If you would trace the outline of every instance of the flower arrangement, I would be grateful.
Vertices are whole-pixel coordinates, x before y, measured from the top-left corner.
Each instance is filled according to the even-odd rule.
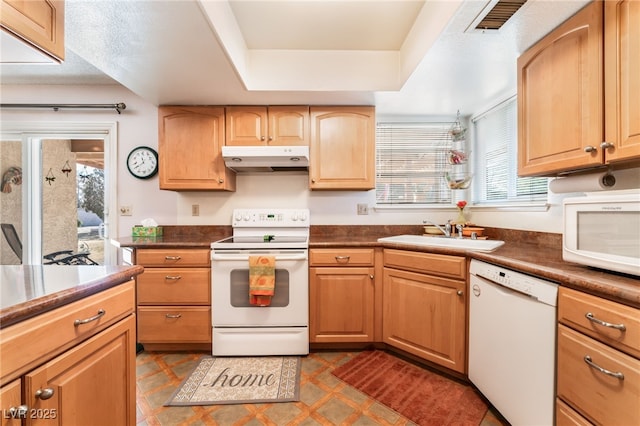
[[[458,209],[458,217],[455,221],[456,225],[457,224],[465,225],[467,221],[464,215],[464,208],[466,207],[467,203],[465,200],[461,200],[456,203],[456,205]]]

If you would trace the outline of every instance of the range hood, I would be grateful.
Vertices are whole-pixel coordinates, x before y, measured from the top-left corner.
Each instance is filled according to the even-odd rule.
[[[238,172],[263,172],[286,171],[308,171],[309,161],[309,146],[222,146],[222,155],[226,166]]]

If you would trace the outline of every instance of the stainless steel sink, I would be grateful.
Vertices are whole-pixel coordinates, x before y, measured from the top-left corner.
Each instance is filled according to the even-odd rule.
[[[424,247],[443,247],[467,250],[490,252],[503,245],[505,241],[497,240],[483,240],[461,239],[453,237],[436,237],[416,235],[399,235],[389,237],[379,238],[378,242],[396,243],[401,244],[414,245]]]

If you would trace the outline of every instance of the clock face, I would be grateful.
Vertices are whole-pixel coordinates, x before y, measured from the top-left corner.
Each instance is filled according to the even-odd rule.
[[[156,174],[158,170],[158,155],[156,151],[149,147],[137,147],[131,151],[127,158],[127,167],[130,173],[135,177],[142,179],[146,179],[150,178]]]

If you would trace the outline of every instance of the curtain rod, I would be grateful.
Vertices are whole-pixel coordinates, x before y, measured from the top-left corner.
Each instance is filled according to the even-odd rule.
[[[57,112],[60,109],[112,109],[116,110],[119,115],[122,110],[126,109],[125,103],[118,103],[116,104],[0,104],[0,108],[13,108],[17,109],[32,108],[39,108],[52,109]]]

